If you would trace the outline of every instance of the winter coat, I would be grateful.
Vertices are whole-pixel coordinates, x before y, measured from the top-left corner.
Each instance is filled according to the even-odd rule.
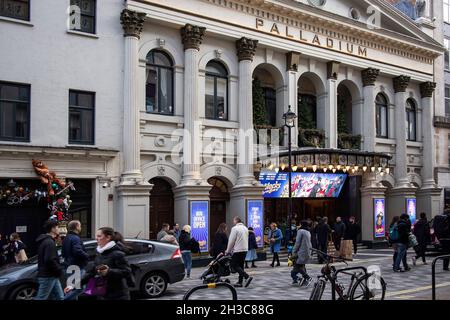
[[[361,232],[361,227],[356,222],[354,223],[349,223],[346,228],[344,239],[347,240],[356,240]]]
[[[210,254],[214,257],[217,257],[220,253],[224,253],[226,251],[228,243],[228,237],[226,233],[218,232],[214,236],[212,249]]]
[[[431,242],[430,229],[428,222],[426,219],[418,219],[414,226],[414,234],[416,237],[419,244],[425,245]]]
[[[46,234],[42,234],[37,238],[38,248],[38,270],[37,277],[48,278],[59,278],[62,274],[63,269],[60,262],[55,241],[50,235]]]
[[[334,235],[335,239],[339,240],[344,237],[346,231],[346,227],[344,223],[342,221],[338,223],[335,223],[334,228]]]
[[[227,252],[231,252],[235,253],[242,252],[247,252],[248,250],[248,232],[249,234],[247,227],[242,223],[237,223],[231,230],[231,231],[227,247]]]
[[[255,231],[249,231],[248,248],[248,250],[258,249],[258,245],[256,240],[256,236],[254,232]]]
[[[293,257],[297,257],[296,262],[296,264],[306,264],[309,262],[312,245],[311,240],[311,236],[310,232],[304,229],[300,229],[297,233],[296,241],[293,249],[292,252]]]
[[[397,225],[398,235],[399,233],[399,238],[397,242],[402,244],[407,245],[409,244],[409,235],[411,232],[411,224],[405,221],[401,220],[400,220]]]
[[[321,221],[316,228],[318,243],[324,246],[328,243],[329,238],[328,237],[331,232],[331,228],[330,227],[327,223],[322,223]]]
[[[157,235],[157,240],[160,241],[161,241],[162,238],[167,235],[167,232],[163,230],[160,230]]]
[[[67,267],[73,265],[75,265],[83,269],[85,268],[88,262],[88,255],[80,238],[77,234],[73,232],[69,232],[65,238],[62,245],[62,256],[64,259],[64,265]]]
[[[190,234],[183,230],[182,230],[180,234],[179,241],[180,250],[183,251],[189,251],[191,250],[190,241]]]
[[[113,247],[97,254],[94,261],[87,266],[86,273],[82,279],[81,284],[83,285],[87,284],[90,279],[95,277],[98,273],[96,268],[101,265],[108,265],[109,270],[105,277],[106,279],[107,292],[104,299],[109,300],[130,300],[129,289],[127,283],[127,278],[129,278],[131,274],[131,269],[128,263],[125,259],[125,254],[118,245],[114,245]]]
[[[281,251],[281,241],[283,237],[280,229],[276,228],[275,230],[270,230],[269,233],[268,237],[269,241],[272,239],[275,239],[275,242],[270,242],[270,247],[272,253],[277,253]]]

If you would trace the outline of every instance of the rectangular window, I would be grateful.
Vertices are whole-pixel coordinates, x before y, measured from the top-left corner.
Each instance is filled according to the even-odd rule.
[[[445,112],[447,117],[450,117],[450,86],[446,86],[445,89]]]
[[[0,0],[0,16],[2,16],[21,20],[30,21],[30,14],[29,10],[30,6],[30,0]]]
[[[76,91],[71,90],[69,93],[69,144],[83,144],[90,145],[94,144],[94,122],[95,100],[95,93]]]
[[[0,82],[0,140],[19,141],[29,141],[30,111],[30,87],[29,85]]]
[[[444,39],[444,46],[446,50],[445,49],[444,58],[444,66],[445,70],[449,70],[450,68],[450,40],[448,39]]]
[[[95,34],[96,32],[96,0],[70,0],[71,7],[70,20],[70,29],[83,32]]]
[[[450,23],[450,0],[443,0],[444,18],[444,22],[446,23]]]

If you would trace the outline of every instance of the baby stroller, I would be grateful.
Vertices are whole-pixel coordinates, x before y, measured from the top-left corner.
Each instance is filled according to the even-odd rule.
[[[229,276],[231,273],[231,256],[221,253],[212,261],[210,263],[204,273],[202,274],[200,279],[203,280],[203,284],[216,283],[223,282],[230,283],[229,279],[222,280],[221,278]]]

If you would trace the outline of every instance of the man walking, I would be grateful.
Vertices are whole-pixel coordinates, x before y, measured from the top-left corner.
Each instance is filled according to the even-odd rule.
[[[409,267],[405,264],[405,270],[400,268],[400,264],[402,261],[406,261],[406,258],[409,241],[409,236],[411,228],[409,221],[409,216],[406,214],[402,214],[399,221],[397,225],[398,234],[397,249],[397,253],[396,260],[394,266],[394,272],[401,272],[408,271]]]
[[[248,287],[253,279],[253,277],[250,277],[244,270],[245,259],[248,249],[248,237],[249,233],[247,227],[244,225],[239,217],[235,217],[233,220],[234,226],[231,230],[228,243],[227,249],[225,254],[232,253],[231,262],[231,266],[239,275],[238,281],[235,285],[235,287],[242,287],[244,278],[246,280],[245,287]]]
[[[361,227],[357,224],[354,216],[351,216],[349,220],[348,226],[347,226],[344,238],[346,240],[352,240],[353,244],[354,254],[355,256],[357,253],[357,243],[358,237],[361,231]]]
[[[297,232],[296,241],[292,253],[292,259],[296,261],[293,268],[291,272],[291,276],[293,280],[293,284],[298,284],[298,274],[300,273],[304,279],[300,282],[300,286],[308,287],[313,279],[307,274],[306,268],[306,264],[309,262],[311,249],[312,248],[311,239],[311,233],[307,230],[308,226],[308,221],[302,221]]]
[[[158,232],[157,236],[157,240],[159,241],[167,235],[170,228],[169,224],[165,223],[162,224],[162,229]]]
[[[63,290],[59,279],[62,274],[62,267],[60,264],[56,246],[55,240],[59,235],[59,230],[58,223],[54,220],[50,220],[45,223],[44,228],[45,234],[40,235],[37,239],[38,245],[38,269],[37,278],[39,286],[37,295],[35,299],[38,300],[48,300],[50,297],[56,300],[64,300],[64,295]]]
[[[80,269],[80,273],[81,279],[85,272],[85,268],[88,262],[88,255],[85,250],[83,243],[78,235],[81,233],[81,222],[77,220],[73,220],[67,225],[68,233],[66,237],[63,242],[62,249],[62,255],[64,259],[64,266],[67,268],[75,266]],[[83,289],[81,288],[70,291],[69,295],[66,295],[65,300],[77,300],[79,295],[83,293]]]
[[[336,219],[336,223],[334,224],[333,233],[334,239],[334,244],[337,251],[341,250],[340,249],[341,240],[343,239],[346,231],[346,227],[344,223],[342,221],[341,217],[337,217]]]

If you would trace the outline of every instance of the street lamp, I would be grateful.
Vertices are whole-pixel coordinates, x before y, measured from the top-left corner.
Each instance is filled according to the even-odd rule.
[[[284,123],[284,127],[286,127],[288,131],[288,150],[289,164],[288,162],[289,169],[288,174],[289,188],[288,217],[287,221],[289,230],[290,230],[292,222],[291,223],[292,215],[292,140],[291,131],[295,126],[295,120],[298,116],[291,110],[291,106],[289,105],[288,111],[283,114]]]

